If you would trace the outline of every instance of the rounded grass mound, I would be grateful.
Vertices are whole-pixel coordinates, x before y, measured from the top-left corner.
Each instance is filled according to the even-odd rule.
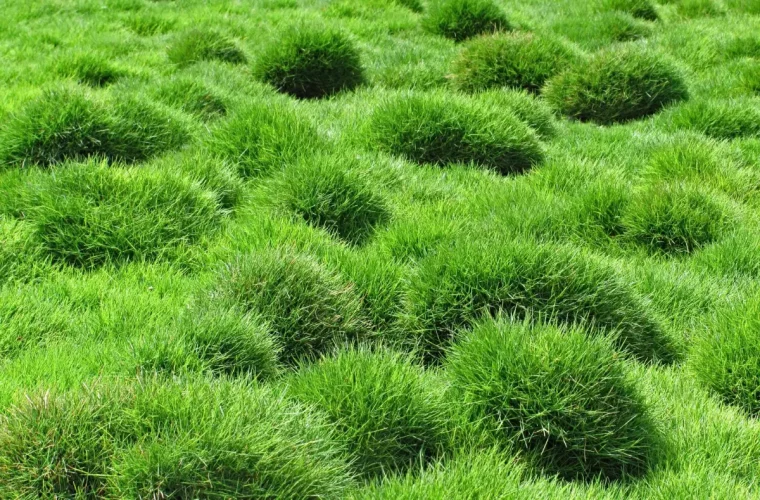
[[[361,310],[361,302],[354,290],[337,275],[309,257],[284,251],[269,250],[240,256],[226,267],[219,277],[215,296],[224,303],[239,307],[244,311],[258,314],[269,323],[272,334],[282,349],[281,354],[283,361],[291,365],[305,359],[312,359],[340,344],[349,340],[355,340],[366,334],[367,326]]]
[[[692,130],[717,139],[724,139],[728,140],[746,137],[760,137],[760,100],[754,99],[737,99],[735,100],[714,101],[702,100],[689,102],[674,110],[668,121],[671,128]]]
[[[605,10],[618,11],[627,13],[636,18],[643,19],[649,21],[657,21],[659,17],[658,13],[653,4],[648,0],[602,0],[601,5]]]
[[[273,391],[251,384],[199,378],[180,383],[145,379],[139,383],[99,386],[62,395],[41,394],[24,399],[0,417],[0,472],[3,478],[0,491],[3,497],[182,498],[205,498],[218,495],[225,498],[316,498],[341,496],[352,483],[342,448],[333,431],[323,417],[289,401]]]
[[[324,229],[351,244],[359,245],[372,235],[376,227],[388,221],[391,215],[384,198],[364,180],[356,168],[356,160],[346,155],[317,155],[303,160],[285,169],[271,187],[273,200],[290,212],[314,226]]]
[[[162,102],[207,121],[226,115],[228,106],[226,100],[201,82],[184,78],[170,80],[157,89],[157,98]]]
[[[642,118],[657,112],[665,106],[688,98],[688,90],[682,75],[676,67],[658,55],[631,45],[604,50],[577,64],[549,81],[544,89],[544,96],[555,109],[568,117],[583,121],[591,121],[607,125]]]
[[[316,127],[308,120],[299,116],[293,109],[283,102],[268,99],[253,102],[235,112],[226,120],[217,126],[208,142],[209,151],[235,164],[240,175],[245,178],[260,176],[270,171],[280,169],[294,162],[301,157],[314,152],[321,142]]]
[[[451,350],[447,365],[456,387],[462,391],[466,400],[495,421],[499,434],[507,445],[525,449],[531,459],[546,472],[567,479],[588,479],[598,477],[610,479],[639,475],[646,470],[648,449],[652,431],[642,401],[635,387],[627,378],[624,370],[614,352],[602,338],[590,338],[576,330],[562,330],[552,326],[530,326],[525,323],[488,322],[478,326]]]
[[[365,348],[339,352],[335,357],[322,360],[317,364],[300,369],[289,383],[289,394],[327,414],[347,443],[354,458],[352,465],[357,473],[367,479],[404,471],[420,460],[428,460],[440,455],[446,449],[447,437],[446,427],[448,408],[443,396],[442,386],[438,386],[432,376],[413,363],[405,356],[381,349],[375,351]]]
[[[493,89],[478,93],[474,97],[492,109],[502,112],[506,111],[514,114],[536,132],[540,139],[549,139],[555,136],[557,132],[557,126],[554,114],[545,101],[524,90],[504,89]]]
[[[428,11],[423,20],[423,26],[429,32],[440,35],[458,42],[483,34],[505,31],[511,29],[509,21],[503,11],[491,0],[436,0],[428,7]]]
[[[653,253],[676,254],[688,254],[719,239],[731,226],[731,216],[727,209],[715,198],[715,194],[681,183],[658,183],[644,188],[634,195],[624,211],[621,222],[625,229],[625,238],[644,247]]]
[[[215,60],[235,64],[242,64],[247,62],[247,58],[240,48],[226,36],[215,30],[197,28],[185,32],[179,35],[167,49],[169,61],[180,66],[184,66],[206,60]]]
[[[640,298],[627,283],[620,278],[612,268],[589,255],[571,248],[501,240],[494,242],[467,242],[442,250],[423,261],[418,272],[411,281],[409,293],[410,330],[418,335],[421,351],[429,361],[439,359],[461,329],[470,327],[481,318],[504,314],[583,326],[591,332],[598,332],[611,336],[618,347],[642,361],[669,362],[675,358],[672,342]]]
[[[479,37],[468,42],[453,64],[453,85],[461,91],[473,92],[496,87],[507,87],[518,88],[537,93],[548,79],[563,70],[575,59],[575,55],[560,42],[550,38],[542,37],[529,33],[512,32]]]
[[[719,312],[708,329],[695,342],[690,360],[691,366],[699,381],[727,404],[736,406],[752,417],[760,417],[760,295],[755,294],[742,302]]]
[[[536,134],[513,113],[491,109],[483,103],[461,96],[443,93],[404,94],[388,100],[375,111],[370,119],[369,135],[373,144],[391,154],[402,156],[411,161],[422,164],[445,165],[456,163],[472,164],[504,174],[520,173],[543,161],[544,153]]]
[[[269,46],[258,58],[253,69],[253,75],[258,79],[273,86],[279,91],[300,98],[320,98],[330,96],[341,91],[354,89],[364,81],[364,73],[359,52],[351,40],[340,32],[305,26],[287,31]]]
[[[204,371],[220,375],[243,376],[260,380],[272,379],[280,373],[279,349],[271,335],[267,323],[254,315],[241,313],[233,309],[218,307],[202,308],[204,304],[193,304],[193,309],[184,312],[175,325],[159,332],[149,331],[147,335],[130,342],[135,364],[142,373],[158,373],[181,374],[193,371]]]
[[[34,227],[35,239],[54,261],[88,269],[108,264],[119,264],[134,261],[153,261],[167,258],[180,259],[188,247],[216,229],[222,221],[215,197],[187,179],[169,174],[139,169],[117,169],[101,163],[90,162],[78,165],[67,165],[36,190],[29,218]]]
[[[0,131],[0,165],[9,165],[23,167],[33,165],[48,166],[68,160],[81,160],[92,156],[105,158],[111,161],[138,162],[162,152],[178,148],[190,138],[183,124],[156,106],[133,98],[122,100],[110,106],[95,100],[83,91],[61,87],[47,91],[24,107],[10,118]]]
[[[124,75],[124,72],[118,69],[104,58],[95,54],[85,53],[61,61],[58,66],[58,73],[66,77],[72,78],[79,83],[94,87],[103,87],[111,84],[115,82]]]

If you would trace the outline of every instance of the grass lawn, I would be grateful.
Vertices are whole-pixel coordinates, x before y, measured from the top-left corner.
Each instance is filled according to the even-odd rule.
[[[0,483],[0,499],[173,498],[533,499],[760,499],[760,0],[0,0]]]

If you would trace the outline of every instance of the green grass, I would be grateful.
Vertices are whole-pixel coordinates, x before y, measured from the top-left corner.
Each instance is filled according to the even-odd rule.
[[[525,449],[529,456],[546,473],[568,479],[600,477],[610,479],[642,474],[646,468],[648,449],[655,438],[642,401],[635,388],[626,377],[623,367],[608,344],[599,338],[590,339],[580,331],[564,331],[548,326],[532,328],[526,324],[486,323],[477,327],[452,350],[447,361],[456,387],[463,392],[465,400],[495,423],[495,433],[509,445]]]
[[[182,0],[0,0],[0,403],[0,499],[336,498],[742,499],[760,497],[760,420],[757,322],[760,257],[760,3],[756,0]]]
[[[601,51],[580,62],[548,82],[544,92],[549,103],[560,113],[579,120],[609,124],[642,118],[657,112],[665,106],[688,98],[688,88],[678,69],[657,55],[634,45],[630,45]]]
[[[369,134],[372,143],[383,150],[421,164],[430,164],[443,166],[455,163],[471,164],[496,171],[503,174],[518,173],[529,169],[543,160],[543,150],[540,142],[531,129],[515,115],[507,112],[498,113],[478,101],[462,96],[436,93],[400,95],[389,98],[372,115]]]
[[[262,81],[271,85],[279,91],[300,98],[321,98],[346,90],[351,90],[365,81],[361,60],[361,55],[351,40],[341,33],[304,25],[295,27],[281,35],[257,58],[253,71],[254,76]]]

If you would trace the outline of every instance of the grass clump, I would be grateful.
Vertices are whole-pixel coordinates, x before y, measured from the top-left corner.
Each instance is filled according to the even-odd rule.
[[[78,90],[61,87],[46,91],[11,117],[0,132],[0,164],[24,167],[32,165],[49,166],[68,160],[81,160],[92,156],[105,158],[111,161],[138,162],[161,152],[177,148],[188,140],[189,136],[183,124],[153,105],[134,98],[125,99],[109,107]]]
[[[0,287],[13,281],[27,279],[37,274],[44,265],[44,258],[34,239],[30,225],[26,222],[13,220],[0,216]]]
[[[602,124],[611,124],[641,118],[655,113],[665,106],[689,98],[686,84],[677,68],[659,56],[631,45],[604,50],[577,64],[565,72],[550,80],[544,90],[545,97],[555,109],[571,118],[583,121],[592,121]]]
[[[698,189],[683,183],[658,183],[646,187],[635,194],[625,209],[621,221],[625,229],[625,237],[631,241],[642,246],[652,252],[672,255],[690,253],[717,240],[731,226],[731,217],[727,209],[716,200],[714,193]]]
[[[674,128],[696,131],[713,138],[730,140],[745,137],[760,137],[760,101],[747,99],[737,99],[735,100],[713,101],[702,100],[690,102],[675,109],[669,119],[669,125]]]
[[[709,326],[695,342],[690,360],[691,367],[700,382],[727,404],[734,405],[753,417],[760,417],[760,296],[755,294],[738,304],[734,304],[719,312]]]
[[[94,87],[103,87],[113,83],[123,76],[123,72],[117,68],[104,58],[95,54],[85,53],[64,60],[59,63],[58,69],[58,73],[63,76],[72,78],[79,83]]]
[[[251,103],[235,112],[225,121],[218,125],[209,141],[208,147],[209,151],[234,163],[242,177],[247,178],[260,176],[272,170],[278,170],[295,161],[301,156],[315,151],[320,140],[315,126],[307,120],[298,116],[293,110],[285,104],[277,101],[263,100]]]
[[[167,54],[170,62],[180,66],[186,66],[200,61],[215,60],[235,64],[242,64],[247,62],[247,58],[240,48],[229,38],[217,31],[206,29],[192,29],[179,35],[167,49]]]
[[[30,214],[36,240],[54,261],[88,269],[108,264],[118,264],[134,261],[151,261],[166,258],[179,258],[187,247],[215,230],[221,222],[218,206],[212,194],[181,177],[137,169],[115,169],[101,163],[90,162],[78,165],[68,165],[40,187],[34,198],[34,206]]]
[[[648,0],[603,0],[602,5],[605,10],[610,10],[624,12],[629,14],[636,18],[643,19],[649,21],[655,21],[659,19],[658,13],[653,4]]]
[[[304,403],[311,405],[327,414],[347,443],[354,458],[352,464],[357,473],[366,478],[371,478],[404,471],[418,461],[434,458],[445,450],[447,438],[446,425],[448,410],[442,392],[432,377],[405,356],[381,349],[374,352],[366,347],[340,352],[332,358],[324,359],[317,364],[300,369],[289,383],[290,393]]]
[[[370,136],[374,144],[387,152],[404,157],[411,161],[422,164],[445,165],[456,163],[472,164],[504,174],[520,173],[542,162],[544,154],[541,145],[534,132],[512,113],[490,109],[482,103],[460,96],[441,93],[426,93],[399,96],[383,103],[373,114],[370,120]]]
[[[440,35],[458,42],[483,34],[511,30],[509,21],[503,11],[491,0],[437,0],[428,7],[427,13],[423,21],[423,25],[426,30],[434,34]]]
[[[180,374],[189,371],[205,371],[220,375],[242,376],[264,380],[272,379],[281,372],[278,356],[279,349],[270,333],[268,324],[257,316],[239,312],[234,309],[214,306],[206,308],[204,303],[195,303],[182,314],[175,324],[161,332],[151,332],[132,343],[132,353],[141,372]]]
[[[198,378],[180,382],[146,379],[136,383],[117,383],[85,389],[62,395],[41,394],[31,396],[5,413],[0,421],[0,471],[4,480],[0,486],[0,493],[12,497],[141,498],[201,498],[213,495],[238,498],[299,498],[340,496],[351,483],[342,448],[324,418],[270,390],[250,384]]]
[[[556,474],[565,479],[588,479],[597,477],[612,479],[641,474],[646,468],[651,428],[645,416],[643,403],[635,387],[628,379],[614,352],[602,338],[590,338],[576,330],[565,331],[552,326],[530,326],[526,323],[489,322],[478,326],[451,350],[447,363],[456,387],[463,391],[466,400],[495,421],[500,436],[506,443],[526,450],[531,458],[549,474]]]
[[[510,241],[500,241],[491,243],[469,242],[442,250],[423,261],[417,274],[410,285],[409,298],[410,329],[418,334],[421,350],[429,360],[439,359],[461,329],[470,327],[481,318],[503,314],[534,318],[584,326],[590,331],[603,333],[612,337],[618,346],[640,360],[668,362],[674,359],[672,343],[639,297],[609,266],[575,249]]]
[[[455,87],[461,90],[471,92],[497,87],[508,87],[524,89],[536,94],[548,79],[561,71],[573,61],[575,55],[560,42],[550,38],[537,36],[531,33],[522,33],[514,32],[478,37],[468,42],[453,64],[453,82]]]
[[[589,50],[596,50],[616,42],[623,42],[637,40],[645,38],[651,34],[653,28],[646,22],[635,18],[628,13],[617,11],[604,11],[591,16],[585,15],[578,15],[566,18],[560,18],[552,24],[553,32],[563,36]]]
[[[389,209],[383,197],[364,180],[356,168],[357,161],[347,155],[317,155],[303,160],[285,169],[272,186],[272,198],[287,211],[306,221],[310,225],[324,229],[351,244],[359,245],[372,235],[376,227],[388,221],[390,217]]]
[[[184,78],[177,78],[164,83],[157,91],[157,98],[162,102],[207,121],[226,115],[228,107],[226,100],[203,83],[192,79]]]
[[[337,275],[309,257],[285,251],[270,250],[246,255],[242,255],[226,266],[218,278],[215,296],[223,302],[237,306],[245,312],[257,313],[269,323],[272,334],[282,348],[281,354],[282,360],[291,365],[301,360],[314,358],[342,342],[359,338],[367,325],[361,311],[361,303],[354,290]]]
[[[549,139],[555,136],[557,132],[556,120],[551,110],[545,101],[524,90],[504,89],[491,89],[479,93],[474,97],[493,109],[511,112],[533,129],[541,139]]]
[[[304,26],[286,31],[259,56],[252,71],[256,78],[275,87],[279,91],[300,98],[323,98],[345,90],[352,90],[364,82],[364,73],[359,52],[352,41],[340,32]]]

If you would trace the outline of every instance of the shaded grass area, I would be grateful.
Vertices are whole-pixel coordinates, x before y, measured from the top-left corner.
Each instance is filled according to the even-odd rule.
[[[255,0],[250,2],[118,0],[0,2],[0,84],[0,406],[0,497],[7,498],[719,498],[756,498],[760,471],[758,300],[760,268],[760,43],[760,10],[753,1],[719,0],[429,0]]]

